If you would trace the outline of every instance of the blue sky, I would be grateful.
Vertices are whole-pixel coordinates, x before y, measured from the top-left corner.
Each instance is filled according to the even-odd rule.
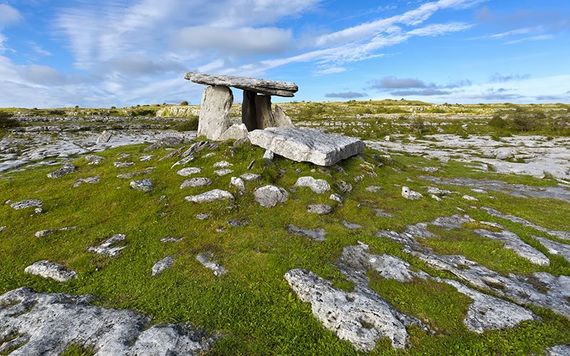
[[[395,98],[407,98],[442,103],[514,102],[521,103],[570,102],[570,0],[400,0],[387,1],[293,0],[0,0],[0,106],[36,107],[81,106],[98,107],[182,101],[199,102],[202,88],[183,80],[184,73],[191,70],[214,73],[259,77],[296,82],[301,89],[294,100],[333,100]],[[235,91],[236,101],[241,100],[241,93]]]

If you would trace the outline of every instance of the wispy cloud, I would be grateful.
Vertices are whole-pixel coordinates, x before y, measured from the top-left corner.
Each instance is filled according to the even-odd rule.
[[[354,99],[366,97],[369,95],[365,93],[348,91],[346,92],[329,93],[325,94],[326,99],[327,98],[348,99]]]
[[[514,81],[529,79],[531,77],[530,74],[509,74],[505,75],[498,73],[494,73],[490,78],[490,82],[496,83],[500,83]]]
[[[382,92],[387,92],[394,96],[442,96],[451,94],[453,89],[467,87],[473,84],[468,80],[463,80],[443,85],[440,85],[426,82],[422,80],[413,78],[400,78],[393,76],[388,76],[370,83],[370,88],[378,90]]]

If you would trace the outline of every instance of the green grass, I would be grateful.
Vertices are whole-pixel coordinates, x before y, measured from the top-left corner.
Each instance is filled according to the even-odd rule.
[[[230,176],[214,176],[212,164],[223,159],[232,162],[235,176],[245,173],[250,162],[257,160],[251,172],[262,174],[263,180],[245,183],[249,192],[232,203],[192,204],[184,201],[184,196],[204,192],[204,188],[178,189],[184,179],[169,168],[177,159],[158,160],[169,152],[166,148],[153,152],[155,156],[151,162],[138,162],[145,146],[138,145],[109,150],[100,154],[106,158],[100,166],[88,166],[80,156],[73,160],[80,169],[75,173],[53,181],[45,176],[56,167],[42,167],[0,176],[0,201],[36,198],[44,200],[45,214],[31,216],[29,211],[15,211],[4,205],[0,205],[0,224],[8,227],[0,236],[0,294],[25,285],[38,291],[96,295],[99,305],[132,309],[151,315],[156,323],[190,322],[196,326],[221,333],[222,337],[214,347],[213,354],[358,354],[349,343],[340,340],[313,317],[309,305],[301,302],[289,288],[283,276],[291,268],[306,268],[347,291],[352,287],[335,264],[343,249],[360,241],[369,244],[375,253],[391,253],[434,275],[449,276],[432,270],[420,261],[402,252],[400,244],[375,237],[377,230],[388,229],[402,231],[407,225],[457,213],[458,206],[477,219],[496,221],[460,197],[469,191],[457,186],[450,189],[462,192],[440,202],[425,198],[419,201],[408,201],[400,197],[401,184],[405,184],[423,193],[430,184],[418,178],[420,167],[436,165],[432,160],[395,155],[393,160],[380,159],[371,151],[339,164],[346,173],[334,168],[320,168],[279,158],[267,163],[262,160],[263,150],[247,145],[235,148],[222,143],[211,158],[200,157],[188,165],[203,167],[202,176],[211,177],[215,183],[207,189],[229,189]],[[405,354],[520,354],[539,353],[549,346],[570,341],[570,322],[541,309],[533,308],[543,320],[525,323],[517,328],[478,335],[467,331],[461,322],[469,300],[447,285],[417,281],[407,284],[384,280],[371,274],[371,286],[398,309],[422,319],[436,330],[435,336],[411,327],[412,346]],[[541,270],[557,274],[569,274],[570,265],[558,257],[549,267],[530,266],[492,242],[472,236],[470,227],[442,233],[441,238],[425,241],[441,251],[461,253],[487,266],[505,272],[528,273]],[[325,179],[332,184],[344,179],[355,187],[331,216],[306,214],[306,205],[313,203],[331,203],[327,194],[317,195],[304,187],[292,191],[288,202],[271,210],[258,207],[251,193],[256,187],[272,182],[289,190],[302,174]],[[570,214],[568,205],[556,200],[524,199],[494,194],[499,198],[494,200],[479,196],[481,206],[490,206],[552,228],[563,229]],[[25,267],[41,258],[62,263],[78,272],[78,279],[64,284],[24,274]],[[117,258],[97,257],[86,250],[115,233],[127,234],[127,247]],[[150,166],[157,167],[149,176],[156,186],[150,194],[129,189],[129,181],[116,178],[116,174],[144,169]],[[287,223],[309,228],[323,227],[327,232],[326,241],[319,243],[286,233]],[[218,279],[195,260],[195,254],[210,250],[229,273]],[[452,162],[436,174],[442,176],[496,177],[492,174],[471,171]],[[176,256],[175,265],[156,278],[150,276],[152,264],[168,255]],[[42,239],[33,237],[37,230],[77,225],[77,230],[57,233]],[[130,153],[136,167],[122,169],[112,167],[119,153]],[[101,175],[101,183],[72,188],[75,179]],[[532,230],[499,221],[530,243]],[[374,354],[403,353],[394,351],[385,339],[379,342]],[[228,220],[247,217],[251,224],[238,228],[229,227]],[[342,219],[361,224],[363,229],[351,232],[342,226]],[[67,351],[68,355],[88,354],[92,351],[73,345]],[[167,236],[183,237],[180,243],[162,244],[160,239]],[[393,214],[393,218],[376,217],[374,208],[381,208]],[[383,187],[379,193],[368,193],[365,188],[371,184]],[[212,213],[210,220],[201,221],[194,218],[197,213]],[[529,178],[511,178],[538,185],[545,182]],[[365,175],[360,183],[353,182],[357,175]],[[543,217],[537,207],[550,213]]]

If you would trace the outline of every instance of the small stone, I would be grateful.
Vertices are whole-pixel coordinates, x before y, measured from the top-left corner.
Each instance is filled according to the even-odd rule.
[[[220,161],[215,163],[214,162],[213,168],[227,168],[232,166],[234,165],[226,161]]]
[[[274,158],[274,153],[270,150],[266,150],[263,156],[263,159],[269,160],[273,160]]]
[[[430,197],[435,200],[439,202],[442,201],[442,197],[441,199],[439,196],[432,194],[431,193]]]
[[[138,171],[126,173],[121,174],[117,175],[117,178],[122,179],[131,179],[137,176],[147,175],[153,172],[155,168],[156,167],[148,167],[148,168]]]
[[[321,228],[315,229],[306,229],[298,227],[294,225],[291,224],[287,226],[287,228],[288,232],[292,234],[299,235],[305,237],[307,237],[313,240],[318,241],[320,242],[325,240],[326,232],[325,230]]]
[[[308,206],[307,212],[310,213],[321,215],[326,215],[332,213],[333,209],[330,205],[322,204],[312,204]]]
[[[343,203],[343,197],[338,194],[334,193],[329,196],[329,199],[339,203]]]
[[[370,186],[365,189],[367,192],[376,193],[380,192],[382,189],[382,187],[378,186]]]
[[[35,263],[25,268],[24,272],[30,274],[38,276],[45,278],[49,278],[59,282],[67,282],[77,277],[76,272],[69,269],[62,265],[45,260],[35,262]]]
[[[161,238],[160,242],[161,241],[163,243],[176,243],[182,241],[182,238],[180,238],[168,236],[168,237]]]
[[[208,186],[212,184],[212,180],[210,178],[200,177],[198,178],[193,178],[186,180],[180,185],[180,189],[183,189],[191,187],[203,187]]]
[[[211,202],[219,200],[233,200],[234,198],[230,192],[218,189],[215,189],[198,195],[190,196],[186,196],[185,199],[187,202],[201,203]]]
[[[233,227],[241,227],[246,226],[250,224],[250,221],[247,219],[235,219],[229,221],[228,224]]]
[[[352,230],[357,229],[361,229],[362,227],[363,226],[358,224],[347,222],[349,221],[343,220],[343,225],[348,229]]]
[[[185,177],[195,174],[198,174],[202,172],[201,168],[195,167],[186,167],[188,168],[184,168],[178,171],[177,172],[178,175]]]
[[[104,130],[99,136],[96,141],[96,144],[100,144],[107,143],[109,142],[112,136],[111,132]]]
[[[7,228],[7,226],[0,226],[0,233],[6,230]]]
[[[55,171],[50,173],[47,175],[49,178],[56,179],[72,173],[76,171],[76,167],[70,163],[65,163],[62,167]]]
[[[407,186],[403,186],[402,188],[402,192],[401,193],[403,198],[410,200],[418,200],[422,198],[423,197],[420,193],[413,191],[408,187]]]
[[[258,174],[250,173],[245,173],[240,176],[244,181],[251,181],[258,180],[262,177]]]
[[[276,206],[281,203],[285,203],[288,199],[289,193],[283,188],[272,185],[266,185],[255,190],[254,193],[255,200],[263,207],[268,208],[272,208]]]
[[[88,165],[99,165],[104,158],[100,156],[94,155],[87,155],[83,158],[88,162]]]
[[[42,208],[43,203],[41,200],[35,199],[30,199],[28,200],[21,201],[19,202],[13,203],[9,206],[13,209],[18,210],[26,209],[31,207],[38,208]]]
[[[233,170],[229,169],[222,169],[220,170],[213,171],[215,172],[213,173],[219,176],[224,176],[233,173]]]
[[[135,190],[145,192],[151,192],[153,188],[153,184],[151,180],[149,179],[142,179],[144,180],[132,181],[130,183],[130,187]]]
[[[331,189],[329,184],[326,180],[320,179],[316,179],[310,176],[303,177],[299,177],[294,185],[297,187],[308,187],[314,192],[318,194],[322,194]]]
[[[567,345],[557,345],[550,348],[546,350],[546,352],[547,356],[566,356],[570,355],[570,344],[565,344]]]
[[[349,193],[351,192],[353,188],[351,184],[342,180],[336,183],[335,182],[335,186],[340,192],[345,193]]]
[[[251,161],[248,166],[247,169],[250,170],[252,169],[256,162],[255,158],[254,160]]]
[[[160,274],[167,269],[171,267],[174,263],[174,259],[172,256],[168,256],[154,264],[152,268],[151,273],[152,276],[156,276]]]
[[[393,217],[393,215],[389,213],[384,210],[379,208],[375,208],[374,211],[376,216],[378,217],[389,218]]]
[[[117,168],[127,168],[129,167],[134,166],[135,163],[133,162],[114,162],[114,166]]]
[[[238,177],[231,177],[230,184],[232,186],[236,188],[240,195],[242,195],[246,192],[245,183],[243,179]]]
[[[210,218],[210,214],[204,213],[199,213],[201,214],[197,214],[196,217],[199,220],[206,220]]]
[[[436,187],[428,187],[427,193],[438,196],[443,196],[448,195],[453,193],[452,191],[446,190],[441,189]]]
[[[151,160],[152,160],[153,156],[154,155],[144,155],[139,158],[139,160],[142,162],[147,162]]]
[[[128,153],[123,153],[125,152],[121,153],[117,155],[117,159],[122,160],[124,160],[130,157],[131,155]]]
[[[56,229],[49,229],[37,231],[34,235],[35,237],[39,238],[43,238],[48,236],[54,233],[64,231],[68,231],[76,229],[75,225],[71,227],[67,227]]]
[[[98,176],[94,176],[96,177],[81,178],[76,180],[74,184],[73,183],[73,188],[76,188],[82,185],[83,184],[96,184],[100,182],[100,177]]]
[[[202,264],[205,267],[213,271],[214,275],[217,277],[221,276],[227,273],[226,269],[222,266],[212,261],[213,258],[213,254],[209,252],[203,252],[205,253],[201,253],[196,256],[196,260]]]
[[[98,246],[88,248],[88,251],[94,253],[108,256],[113,257],[119,254],[121,250],[123,250],[126,246],[113,247],[118,243],[123,241],[126,239],[126,235],[122,234],[117,234],[112,236],[100,245]]]
[[[468,195],[463,195],[463,197],[461,197],[465,200],[472,201],[478,201],[478,199],[472,196]]]

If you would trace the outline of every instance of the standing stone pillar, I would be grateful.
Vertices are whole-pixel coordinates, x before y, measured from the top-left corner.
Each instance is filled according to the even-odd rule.
[[[252,131],[258,128],[257,119],[255,100],[256,100],[257,93],[249,90],[243,90],[242,114],[242,121],[246,126],[248,131]]]
[[[230,119],[230,112],[233,101],[233,95],[231,89],[225,86],[208,86],[203,93],[199,118],[198,132],[198,136],[205,136],[211,140],[218,140],[223,133],[231,126]]]
[[[257,122],[257,129],[264,129],[270,127],[275,127],[275,121],[271,106],[271,96],[265,95],[257,95],[255,98],[255,103]]]

